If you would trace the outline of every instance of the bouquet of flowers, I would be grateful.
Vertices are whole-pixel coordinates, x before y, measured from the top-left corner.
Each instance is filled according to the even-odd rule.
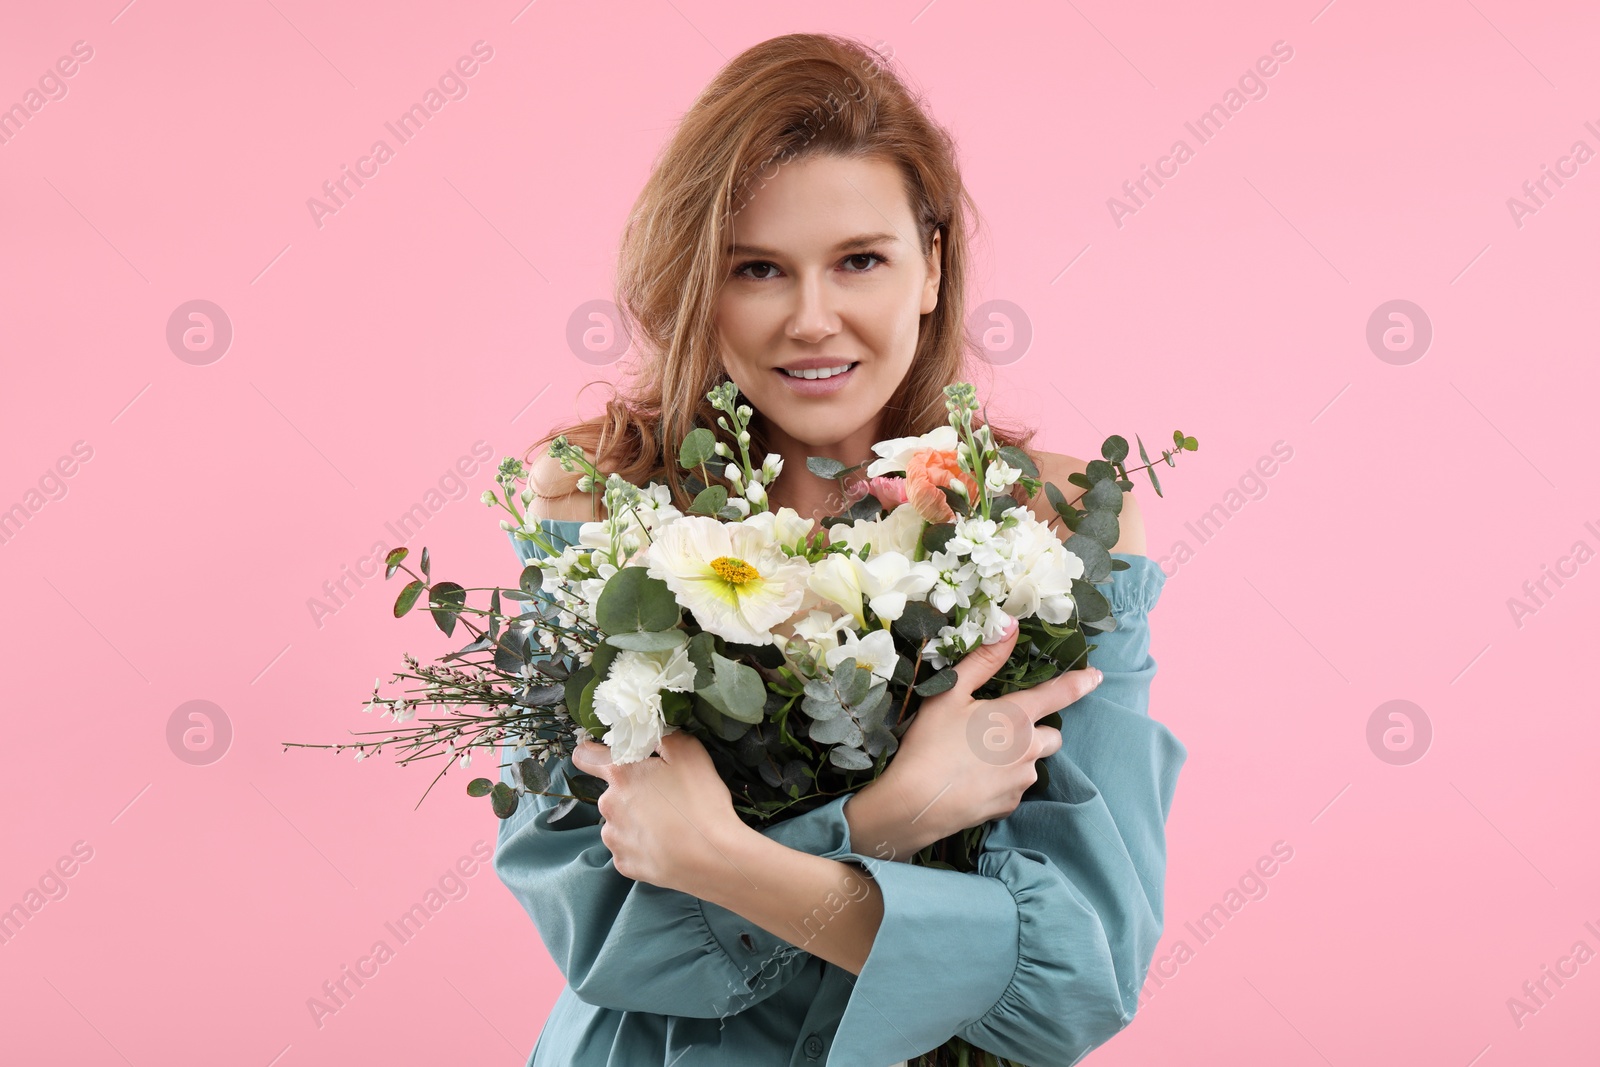
[[[974,426],[975,389],[965,382],[945,388],[949,423],[921,436],[879,442],[846,514],[821,520],[825,538],[791,508],[768,510],[765,489],[783,468],[775,453],[753,468],[749,452],[751,412],[728,381],[707,395],[732,446],[704,427],[685,437],[677,457],[694,500],[681,512],[664,485],[635,486],[602,472],[562,436],[549,449],[566,470],[583,471],[578,490],[603,493],[606,517],[580,525],[577,545],[557,545],[517,507],[533,499],[523,462],[507,457],[482,501],[511,513],[501,525],[545,552],[523,569],[517,588],[490,588],[487,608],[470,608],[463,585],[432,580],[430,553],[422,548],[418,575],[404,565],[410,550],[398,547],[386,557],[386,578],[403,569],[412,579],[399,591],[393,614],[404,617],[422,598],[446,637],[462,624],[473,640],[429,666],[405,654],[414,695],[368,701],[403,729],[356,732],[383,737],[367,742],[289,747],[353,749],[357,761],[392,745],[403,763],[442,756],[469,767],[475,749],[518,743],[532,753],[516,768],[517,787],[477,777],[467,787],[506,819],[524,791],[545,794],[551,771],[585,735],[607,743],[617,764],[646,759],[666,730],[689,729],[707,745],[747,822],[760,827],[861,787],[886,766],[920,701],[954,685],[956,660],[1020,621],[1012,658],[974,695],[990,698],[1030,687],[1085,663],[1091,635],[1115,628],[1107,598],[1094,587],[1128,564],[1110,556],[1131,474],[1145,470],[1159,496],[1161,487],[1142,441],[1137,446],[1143,465],[1129,472],[1126,440],[1109,436],[1098,459],[1067,481],[1081,491],[1070,501],[1018,447],[997,447],[986,423]],[[1055,515],[1073,532],[1064,542],[1011,492],[1019,485],[1033,498],[1042,486]],[[593,802],[604,783],[579,773],[563,804]],[[806,467],[820,477],[841,480],[859,469],[813,456]],[[1177,432],[1157,463],[1198,448],[1196,438]],[[417,716],[425,705],[443,714]]]
[[[406,654],[411,696],[371,699],[394,723],[368,742],[295,747],[352,748],[358,761],[392,746],[402,762],[441,757],[467,768],[475,750],[509,743],[528,750],[506,782],[474,777],[466,792],[487,797],[497,817],[510,818],[524,793],[558,797],[551,824],[599,796],[605,782],[572,769],[565,792],[551,792],[552,773],[586,735],[607,744],[616,764],[648,758],[665,732],[688,729],[704,743],[745,821],[758,829],[865,786],[885,768],[923,700],[956,682],[955,661],[1020,622],[1012,657],[973,695],[997,698],[1084,665],[1093,635],[1116,627],[1101,586],[1127,562],[1113,559],[1123,498],[1140,470],[1161,494],[1154,466],[1199,445],[1179,431],[1154,463],[1139,440],[1140,467],[1129,469],[1127,440],[1109,436],[1099,458],[1068,478],[1076,496],[1046,481],[1022,449],[997,444],[967,382],[945,388],[949,423],[921,436],[877,442],[864,472],[826,457],[806,460],[812,474],[847,484],[848,512],[813,523],[788,508],[768,509],[766,489],[783,469],[780,455],[752,464],[749,408],[729,381],[708,393],[722,436],[703,426],[687,434],[676,454],[692,501],[681,511],[664,485],[637,486],[600,470],[563,436],[549,447],[565,470],[582,473],[577,488],[603,497],[604,517],[580,526],[576,545],[557,544],[521,510],[534,499],[522,461],[507,457],[483,502],[509,512],[500,525],[544,552],[523,569],[516,588],[490,588],[486,608],[471,607],[463,585],[432,579],[428,549],[412,573],[405,547],[388,553],[386,578],[403,569],[410,577],[393,606],[397,618],[423,601],[446,637],[463,627],[472,640],[429,666]],[[986,826],[973,828],[923,849],[911,862],[974,871]],[[1047,524],[1023,504],[1042,489],[1054,514]],[[1064,542],[1052,527],[1058,519],[1072,532]],[[1042,759],[1035,791],[1049,782]],[[1059,712],[1040,721],[1059,729]]]

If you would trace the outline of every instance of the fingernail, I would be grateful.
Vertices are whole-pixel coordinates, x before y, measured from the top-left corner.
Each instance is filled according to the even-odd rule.
[[[1103,673],[1096,667],[1093,671],[1093,685],[1098,686],[1103,679]]]

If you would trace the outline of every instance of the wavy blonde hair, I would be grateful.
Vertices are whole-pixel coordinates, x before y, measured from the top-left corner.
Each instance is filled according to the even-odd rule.
[[[553,429],[530,447],[524,460],[563,433],[602,469],[641,486],[653,480],[669,486],[680,509],[689,501],[676,460],[677,443],[697,426],[715,427],[717,414],[704,395],[726,378],[717,348],[713,308],[728,275],[733,217],[783,164],[818,155],[883,159],[901,171],[924,256],[931,250],[934,232],[942,233],[940,294],[935,310],[923,316],[911,369],[884,409],[881,439],[924,434],[949,420],[942,389],[985,366],[964,327],[970,230],[976,231],[978,212],[959,175],[954,142],[886,64],[891,57],[849,38],[826,34],[791,34],[764,41],[731,60],[697,98],[660,154],[625,227],[620,250],[615,299],[637,349],[624,389],[613,388],[603,415]],[[1026,449],[1036,430],[1001,426],[989,420],[996,442]],[[752,458],[758,463],[769,448],[760,412],[750,424]],[[558,472],[563,476],[540,488],[546,497],[565,496],[576,489],[577,472]]]

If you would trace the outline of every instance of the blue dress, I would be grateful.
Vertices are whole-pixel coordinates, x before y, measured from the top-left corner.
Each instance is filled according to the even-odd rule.
[[[1166,820],[1187,749],[1146,711],[1156,664],[1149,654],[1148,615],[1164,586],[1165,574],[1148,556],[1117,554],[1130,568],[1114,572],[1109,597],[1119,628],[1096,637],[1089,661],[1105,674],[1101,685],[1063,711],[1063,747],[1049,759],[1048,797],[1025,800],[990,832],[975,873],[958,873],[853,853],[842,797],[764,831],[767,836],[797,850],[862,866],[883,894],[883,920],[859,977],[799,949],[729,910],[685,893],[627,879],[614,869],[592,806],[580,807],[584,824],[551,830],[546,814],[558,801],[527,793],[512,817],[499,822],[494,870],[531,917],[544,946],[567,980],[526,1063],[531,1067],[883,1067],[931,1050],[957,1033],[976,1046],[1034,1067],[1069,1065],[1129,1024],[1163,925]],[[579,522],[540,520],[555,544],[576,543]],[[520,558],[543,555],[536,545],[511,536]],[[526,750],[505,748],[503,781]],[[551,791],[565,791],[570,759],[553,778]]]

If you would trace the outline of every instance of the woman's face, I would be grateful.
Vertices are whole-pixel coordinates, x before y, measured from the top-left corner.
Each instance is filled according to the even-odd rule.
[[[884,160],[816,156],[784,165],[733,217],[733,255],[715,308],[722,358],[727,375],[779,436],[812,446],[837,445],[857,436],[870,446],[883,408],[909,371],[917,345],[920,317],[936,308],[940,276],[938,233],[928,257],[918,249],[916,228],[899,169]],[[795,380],[784,369],[844,367],[852,369],[831,379]]]

